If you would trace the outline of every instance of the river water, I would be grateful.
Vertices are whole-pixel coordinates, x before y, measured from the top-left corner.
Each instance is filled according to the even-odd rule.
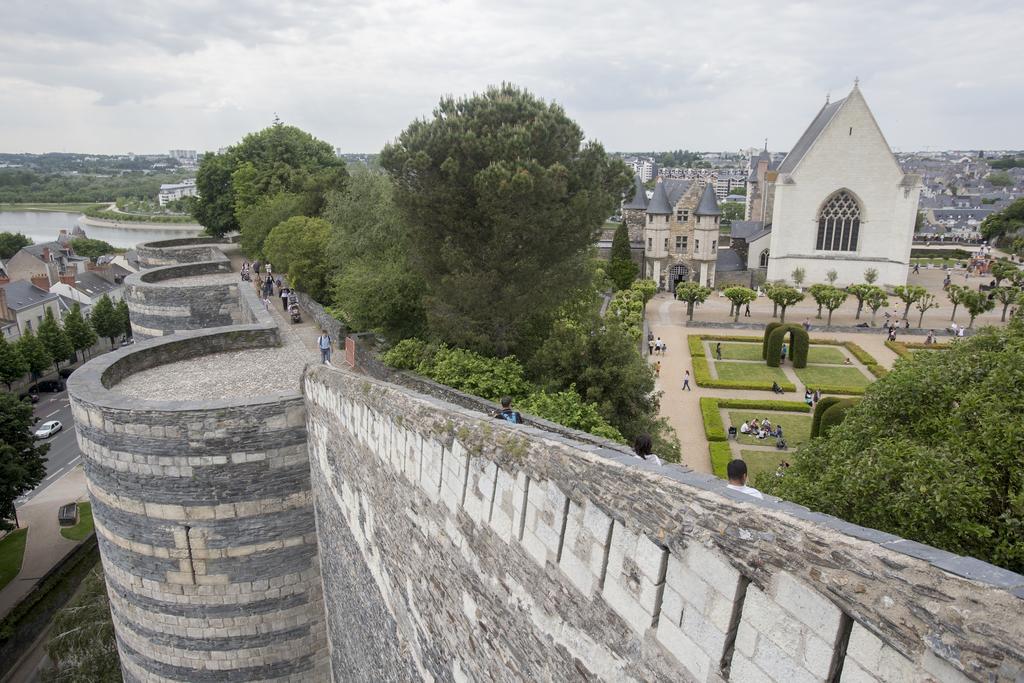
[[[65,229],[70,233],[79,222],[81,214],[61,212],[0,212],[0,232],[19,232],[30,238],[36,243],[56,240],[60,230]],[[116,228],[102,228],[81,224],[89,238],[103,240],[115,247],[124,248],[133,248],[137,243],[165,239],[171,239],[195,236],[199,233],[195,230],[169,229],[148,229],[131,228],[124,224]]]

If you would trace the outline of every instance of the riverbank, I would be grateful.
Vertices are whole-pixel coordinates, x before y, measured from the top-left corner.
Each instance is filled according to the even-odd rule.
[[[101,208],[108,206],[107,202],[93,203],[0,203],[0,212],[52,212],[75,213],[82,213],[87,210]]]
[[[155,230],[175,233],[175,236],[182,237],[198,236],[203,231],[204,227],[196,223],[171,223],[131,221],[122,221],[94,218],[83,214],[78,220],[79,224],[86,228],[90,227],[107,229],[130,230]]]

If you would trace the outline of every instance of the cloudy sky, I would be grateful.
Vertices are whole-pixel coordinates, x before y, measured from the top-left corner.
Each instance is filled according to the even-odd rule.
[[[900,150],[959,148],[1024,148],[1024,39],[1024,3],[988,0],[911,2],[888,0],[769,1],[495,0],[0,0],[0,152],[155,152],[175,148],[216,149],[270,123],[274,114],[349,152],[375,152],[414,118],[428,115],[441,94],[463,95],[508,80],[562,104],[591,137],[618,151],[661,149],[734,150],[768,140],[771,150],[788,150],[829,93],[843,97],[856,76],[891,145]]]

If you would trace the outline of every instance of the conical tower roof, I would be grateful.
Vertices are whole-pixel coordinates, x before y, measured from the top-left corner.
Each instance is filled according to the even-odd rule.
[[[659,181],[655,186],[654,192],[647,209],[647,214],[664,215],[671,215],[673,211],[672,207],[669,202],[663,183]]]
[[[646,194],[646,190],[642,181],[637,174],[635,178],[634,194],[632,199],[622,207],[626,209],[646,210],[648,203],[648,199]]]
[[[709,182],[705,187],[697,208],[694,215],[704,215],[711,216],[722,215],[719,208],[715,191]]]

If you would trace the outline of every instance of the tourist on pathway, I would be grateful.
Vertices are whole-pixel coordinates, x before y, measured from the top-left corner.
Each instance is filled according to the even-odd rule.
[[[686,370],[684,374],[682,389],[688,391],[692,391],[690,384],[690,371]]]
[[[788,348],[786,343],[782,343],[781,352],[780,365],[784,365],[787,353]]]
[[[747,479],[747,467],[745,462],[739,459],[735,459],[728,463],[727,472],[729,483],[727,487],[731,489],[759,499],[763,499],[763,494],[755,488],[746,485]]]
[[[722,346],[720,342],[719,341],[716,345],[716,359],[718,360],[722,360]]]
[[[660,361],[656,361],[654,364],[654,369],[656,377],[660,377],[660,373],[661,365]]]
[[[649,355],[653,356],[655,351],[655,342],[653,336],[649,335],[648,341]]]
[[[663,462],[657,455],[653,454],[653,447],[652,440],[649,434],[644,433],[637,436],[634,442],[634,452],[636,456],[646,461],[652,462],[657,465],[662,465]]]
[[[750,305],[748,301],[745,308],[744,317],[751,317]]]
[[[318,347],[320,350],[322,364],[330,364],[331,352],[331,345],[332,339],[325,330],[322,330],[320,335],[317,340]]]
[[[913,274],[919,274],[920,270],[920,268],[919,264],[915,263],[913,270]]]
[[[522,424],[524,421],[521,414],[511,408],[511,404],[512,400],[510,396],[503,396],[500,401],[502,409],[493,415],[496,419],[502,419],[514,424]]]
[[[809,319],[805,319],[804,324],[803,322],[803,327],[806,332],[810,332],[811,326]]]
[[[280,288],[280,297],[282,301],[283,309],[286,312],[288,308],[288,299],[290,292],[288,288]]]

